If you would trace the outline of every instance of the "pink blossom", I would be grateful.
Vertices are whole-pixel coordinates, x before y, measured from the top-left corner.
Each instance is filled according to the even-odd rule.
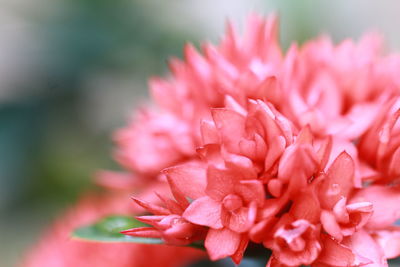
[[[272,238],[264,242],[264,246],[271,248],[273,252],[272,258],[276,260],[281,264],[288,266],[308,265],[314,262],[318,256],[322,248],[319,242],[320,229],[306,220],[302,220],[302,219],[294,221],[287,217],[282,217],[275,227],[277,228],[272,237]]]
[[[132,123],[115,134],[117,160],[129,172],[123,175],[112,173],[97,181],[115,191],[129,191],[142,186],[150,190],[152,181],[167,182],[173,198],[160,193],[156,201],[147,201],[135,196],[135,203],[152,214],[137,217],[151,226],[122,231],[128,235],[162,238],[167,244],[184,245],[202,241],[211,260],[229,257],[239,264],[250,242],[262,244],[273,252],[267,266],[387,266],[386,259],[400,255],[400,234],[394,223],[400,216],[398,205],[400,194],[398,182],[400,161],[399,103],[400,83],[396,74],[400,59],[397,55],[387,56],[381,52],[381,39],[375,34],[366,35],[358,42],[346,40],[335,46],[327,36],[310,41],[301,46],[293,45],[283,54],[277,39],[277,19],[273,16],[266,19],[252,14],[248,19],[243,37],[239,36],[232,25],[228,22],[227,33],[219,45],[203,44],[199,52],[190,44],[185,46],[183,60],[175,59],[170,61],[171,75],[167,78],[153,78],[150,83],[151,91],[156,108],[143,110]]]
[[[176,199],[176,200],[164,197],[158,193],[158,196],[165,207],[150,203],[134,198],[134,201],[140,206],[151,212],[157,216],[138,216],[137,219],[153,226],[154,227],[145,227],[129,229],[122,232],[127,235],[142,237],[162,238],[167,244],[176,245],[187,245],[199,240],[204,239],[205,231],[204,227],[192,223],[184,217],[183,212],[188,208],[189,204],[180,190],[178,188],[172,191]],[[201,169],[195,166],[188,166],[187,169],[179,168],[179,167],[169,171],[170,181],[171,186],[177,186],[174,184],[175,176],[184,176],[192,174],[201,176]],[[193,192],[197,189],[193,187],[188,189]],[[192,193],[186,196],[193,196]]]
[[[153,127],[143,124],[143,141],[150,137],[143,146],[127,139],[126,144],[120,141],[120,151],[132,144],[126,167],[144,173],[167,167],[164,171],[175,199],[164,200],[161,207],[135,200],[154,215],[138,217],[154,227],[131,229],[125,233],[139,236],[160,237],[169,243],[182,244],[203,240],[209,256],[213,260],[230,257],[238,264],[250,242],[261,243],[273,252],[268,265],[281,266],[357,266],[364,265],[387,266],[386,258],[400,255],[398,233],[392,226],[400,214],[395,203],[400,195],[396,184],[398,177],[398,105],[399,83],[393,72],[399,61],[397,56],[384,56],[381,50],[381,38],[375,34],[369,34],[356,43],[348,39],[335,46],[326,36],[306,43],[302,46],[292,45],[286,54],[282,52],[277,41],[277,22],[275,16],[267,19],[254,15],[249,17],[244,36],[240,37],[229,22],[226,36],[217,47],[206,42],[198,52],[192,45],[185,46],[185,60],[172,60],[170,64],[172,75],[167,79],[153,79],[151,83],[152,94],[161,111],[154,122],[154,134],[145,133]],[[163,114],[168,117],[169,126],[157,121]],[[148,159],[138,157],[140,151],[148,152]],[[394,248],[385,253],[386,244],[394,244]]]

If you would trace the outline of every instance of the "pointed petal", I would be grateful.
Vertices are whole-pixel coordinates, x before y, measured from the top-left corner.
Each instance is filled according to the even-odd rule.
[[[177,188],[179,187],[174,186],[173,183],[169,182],[171,192],[177,202],[182,208],[182,209],[186,209],[189,205],[190,204],[188,200],[184,194]],[[168,176],[167,179],[168,180],[169,180]]]
[[[208,226],[215,229],[221,229],[223,226],[221,222],[221,203],[214,200],[206,196],[193,201],[183,214],[182,218],[183,217],[190,222],[194,223],[199,225]]]
[[[135,218],[139,221],[143,222],[150,225],[154,226],[158,225],[158,221],[159,222],[167,216],[164,215],[160,216],[150,215],[146,215],[142,216],[136,216]]]
[[[331,266],[339,266],[343,267],[354,266],[358,266],[370,263],[372,262],[370,260],[352,252],[352,250],[348,247],[340,244],[324,233],[321,237],[322,241],[323,249],[317,260],[318,264],[323,264]]]
[[[310,144],[304,145],[293,145],[286,149],[281,159],[279,164],[278,177],[283,182],[289,184],[288,190],[289,194],[296,196],[298,192],[307,186],[309,180],[313,175],[317,169],[318,165],[318,160]]]
[[[248,203],[255,201],[259,207],[263,206],[265,198],[265,194],[264,187],[261,181],[257,180],[244,180],[239,182],[239,184],[235,186],[234,191],[243,198],[244,201]]]
[[[238,248],[236,251],[231,257],[235,264],[239,265],[244,255],[244,251],[246,250],[249,240],[248,236],[244,234],[241,236],[241,240]]]
[[[192,164],[187,164],[164,169],[163,171],[167,176],[171,187],[175,187],[186,196],[194,199],[201,197],[205,195],[206,181],[206,171],[205,167],[201,166],[197,166]]]
[[[381,248],[365,230],[361,230],[356,232],[350,237],[345,239],[343,243],[349,247],[356,253],[372,261],[372,263],[366,266],[383,267],[388,267],[387,261]]]
[[[235,172],[237,176],[241,176],[241,179],[256,179],[257,177],[257,173],[253,163],[249,158],[240,155],[229,153],[224,153],[223,155],[225,162],[226,168],[230,169],[230,171]]]
[[[387,259],[392,259],[400,256],[400,228],[398,227],[391,227],[390,229],[384,230],[374,231],[373,236],[375,240],[379,245],[381,247],[384,254]]]
[[[270,179],[268,183],[268,190],[271,195],[276,198],[280,197],[282,193],[283,185],[282,181],[278,179]]]
[[[164,208],[154,204],[143,201],[140,200],[134,197],[131,197],[134,202],[145,209],[152,213],[156,215],[169,215],[170,213],[170,211]]]
[[[239,153],[240,151],[239,144],[239,140],[244,136],[245,130],[244,126],[245,124],[245,117],[234,111],[225,109],[212,109],[212,115],[216,126],[220,134],[223,143],[226,147],[229,152],[234,153]]]
[[[207,182],[206,193],[212,198],[216,200],[221,201],[227,195],[234,192],[234,188],[237,183],[238,179],[237,174],[230,170],[222,169],[217,168],[213,166],[209,166],[207,170]]]
[[[264,96],[263,100],[266,101],[273,103],[275,105],[279,103],[279,102],[282,98],[283,97],[280,90],[280,86],[278,80],[276,76],[269,76],[264,79],[261,83],[258,89],[260,91],[261,91],[263,96]]]
[[[266,171],[270,170],[271,168],[282,154],[283,154],[284,151],[286,146],[286,142],[284,137],[282,136],[277,136],[272,139],[272,140],[269,145],[268,153],[267,154],[265,158],[264,165]]]
[[[320,218],[321,209],[319,201],[317,197],[313,191],[313,188],[308,188],[296,197],[290,210],[290,214],[291,214],[297,219],[304,219],[308,221],[313,224],[317,224]]]
[[[156,192],[157,197],[162,201],[167,209],[173,214],[181,214],[183,213],[183,209],[181,205],[180,205],[175,201],[171,199],[167,198]]]
[[[325,139],[319,148],[317,154],[320,161],[320,171],[324,171],[326,166],[329,161],[330,153],[331,155],[332,145],[332,138],[330,135],[329,137]]]
[[[205,246],[209,255],[211,260],[216,260],[231,256],[236,252],[239,247],[241,240],[241,234],[235,232],[226,228],[221,229],[211,229],[209,230],[205,240]]]
[[[192,44],[186,44],[184,50],[185,58],[186,60],[190,66],[194,71],[192,72],[195,73],[201,79],[205,80],[209,80],[211,74],[211,69],[208,62],[207,61],[196,49]]]
[[[134,228],[122,231],[121,232],[121,233],[126,235],[139,237],[152,238],[161,238],[162,236],[162,235],[159,231],[154,228],[150,227],[142,227],[138,228]]]
[[[332,164],[327,172],[326,178],[321,184],[320,196],[322,207],[329,210],[343,197],[347,197],[354,184],[354,164],[353,160],[350,155],[343,151],[335,160]]]
[[[205,120],[202,120],[201,122],[201,126],[200,126],[203,145],[210,144],[218,144],[219,142],[219,137],[218,132],[213,122]]]
[[[196,151],[201,159],[205,161],[210,165],[212,165],[219,168],[223,168],[225,165],[225,163],[221,155],[221,145],[217,144],[208,144],[198,148],[197,147]]]
[[[246,116],[247,114],[247,110],[240,105],[232,96],[228,95],[226,95],[224,101],[225,105],[227,108],[232,110],[242,115],[242,116]]]
[[[291,177],[294,175],[298,175],[298,178],[304,180],[309,177],[313,174],[318,163],[315,153],[310,145],[292,145],[286,149],[280,160],[278,173],[278,177],[284,181],[292,181]]]
[[[313,137],[311,129],[309,125],[307,125],[303,128],[302,128],[297,137],[295,144],[308,144],[312,145],[313,143]]]

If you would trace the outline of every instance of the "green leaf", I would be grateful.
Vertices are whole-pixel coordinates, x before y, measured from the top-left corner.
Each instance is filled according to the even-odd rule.
[[[148,225],[128,216],[113,215],[105,218],[94,224],[76,229],[72,234],[72,238],[88,241],[105,242],[128,242],[133,243],[156,244],[161,244],[165,243],[160,239],[156,238],[148,238],[134,237],[121,234],[120,231],[126,230],[132,228],[142,227],[146,227],[150,225]]]
[[[75,230],[72,234],[72,238],[86,241],[101,242],[120,242],[131,243],[154,244],[165,244],[162,239],[156,238],[150,238],[136,237],[125,235],[120,233],[121,231],[133,228],[144,227],[148,227],[149,225],[139,221],[132,217],[128,216],[116,215],[112,215],[114,216],[109,216],[102,219],[98,222],[92,225],[82,227]],[[186,246],[204,250],[205,250],[204,245],[202,241],[198,241]]]

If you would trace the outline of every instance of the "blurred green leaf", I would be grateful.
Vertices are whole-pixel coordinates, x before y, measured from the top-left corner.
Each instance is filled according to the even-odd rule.
[[[135,237],[124,235],[120,233],[121,231],[133,228],[144,227],[150,226],[137,220],[132,217],[128,216],[117,215],[113,215],[104,218],[95,224],[79,228],[74,231],[71,238],[88,241],[103,242],[121,242],[130,243],[153,244],[165,244],[162,239],[156,238],[149,238]],[[204,244],[201,242],[196,242],[188,245],[190,247],[204,250]]]
[[[146,238],[134,237],[121,234],[120,231],[125,230],[132,228],[149,226],[131,217],[127,216],[123,216],[113,215],[105,218],[101,220],[96,224],[83,227],[76,229],[73,234],[72,237],[77,239],[89,241],[106,242],[128,242],[133,243],[156,244],[161,244],[165,243],[160,239],[154,238]]]

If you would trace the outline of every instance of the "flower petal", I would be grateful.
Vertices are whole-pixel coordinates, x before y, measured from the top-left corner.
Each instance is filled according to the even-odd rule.
[[[316,156],[313,152],[311,145],[292,145],[286,149],[280,160],[278,174],[279,172],[279,178],[286,182],[294,180],[292,177],[294,174],[299,177],[303,178],[303,180],[311,176],[315,170],[318,162]]]
[[[353,176],[354,178],[354,164],[353,160],[347,152],[342,152],[334,161],[327,172],[326,178],[321,182],[320,197],[321,203],[323,208],[330,210],[342,197],[347,197],[350,191],[353,187],[354,183]]]
[[[200,130],[201,128],[201,133],[203,144],[203,145],[210,144],[218,144],[219,142],[219,136],[215,126],[213,122],[212,121],[202,120]]]
[[[372,263],[366,266],[383,267],[388,267],[387,261],[381,248],[365,230],[361,230],[356,232],[350,237],[346,238],[343,243],[343,244],[348,246],[356,253],[372,261]]]
[[[241,179],[256,179],[257,177],[257,173],[252,161],[248,158],[243,156],[229,153],[223,153],[223,155],[225,162],[226,167],[231,170],[231,171],[236,173],[236,176],[241,176]]]
[[[220,133],[221,138],[223,143],[226,147],[229,152],[234,153],[240,153],[239,140],[244,136],[245,130],[244,126],[245,124],[245,117],[234,111],[225,109],[212,109],[212,115],[217,129]]]
[[[390,161],[389,167],[388,171],[390,176],[395,177],[396,177],[400,176],[400,167],[399,169],[400,163],[400,147],[398,147],[395,152],[394,152]]]
[[[139,199],[134,197],[131,197],[134,202],[138,205],[142,207],[146,210],[154,214],[155,215],[169,215],[171,212],[165,208],[159,206]]]
[[[314,192],[314,187],[309,187],[296,197],[290,210],[290,214],[296,219],[304,219],[308,221],[313,224],[318,223],[320,216],[321,210],[318,198],[317,197]]]
[[[207,182],[206,193],[212,198],[216,200],[221,201],[227,195],[234,192],[234,187],[237,182],[239,178],[236,173],[231,170],[224,169],[220,169],[213,166],[209,166],[207,170]]]
[[[322,234],[321,237],[323,249],[317,260],[317,265],[321,267],[321,262],[323,265],[334,266],[346,267],[353,266],[358,266],[371,263],[370,260],[352,252],[350,248],[339,243],[327,235]]]
[[[333,137],[329,136],[321,143],[321,145],[318,150],[317,154],[320,161],[320,170],[323,171],[324,171],[326,166],[328,163],[332,148],[332,138]]]
[[[286,146],[286,141],[284,137],[282,136],[275,136],[271,142],[270,141],[268,152],[265,158],[264,165],[265,170],[269,170],[283,153]]]
[[[336,220],[335,216],[329,211],[323,210],[321,213],[321,222],[325,231],[330,235],[336,239],[336,240],[341,241],[343,237],[342,232],[341,234],[341,229]]]
[[[235,253],[231,256],[232,260],[236,263],[235,264],[239,265],[244,255],[244,251],[245,251],[248,245],[249,239],[246,234],[244,234],[241,236],[241,240],[238,248]]]
[[[206,226],[217,229],[221,229],[223,226],[221,222],[221,203],[214,200],[206,196],[195,200],[189,206],[185,211],[182,216],[187,220],[195,224]]]
[[[386,230],[381,230],[374,232],[373,236],[375,240],[379,245],[381,247],[384,254],[387,259],[392,259],[397,257],[400,256],[400,228],[398,227],[392,227]]]
[[[255,201],[260,208],[264,203],[265,197],[265,193],[263,185],[261,181],[257,180],[243,180],[235,186],[234,190],[237,194],[241,196],[245,202],[249,203]]]
[[[241,240],[241,234],[235,232],[227,228],[221,229],[211,229],[209,230],[205,240],[205,246],[209,255],[211,260],[216,260],[224,258],[233,255],[239,247]]]
[[[162,171],[167,175],[169,183],[171,187],[175,187],[182,193],[186,196],[192,199],[196,199],[205,195],[206,181],[206,168],[201,166],[197,166],[192,164],[188,164],[167,168]]]
[[[354,197],[351,200],[352,203],[361,202],[368,202],[372,203],[373,209],[373,213],[366,225],[367,228],[372,229],[383,229],[390,225],[400,218],[400,186],[391,187],[387,186],[374,185],[367,188],[362,189],[355,193]]]
[[[251,222],[249,220],[249,208],[242,207],[236,211],[232,212],[230,216],[229,223],[229,229],[238,233],[242,233],[247,232],[250,226],[251,226]]]

